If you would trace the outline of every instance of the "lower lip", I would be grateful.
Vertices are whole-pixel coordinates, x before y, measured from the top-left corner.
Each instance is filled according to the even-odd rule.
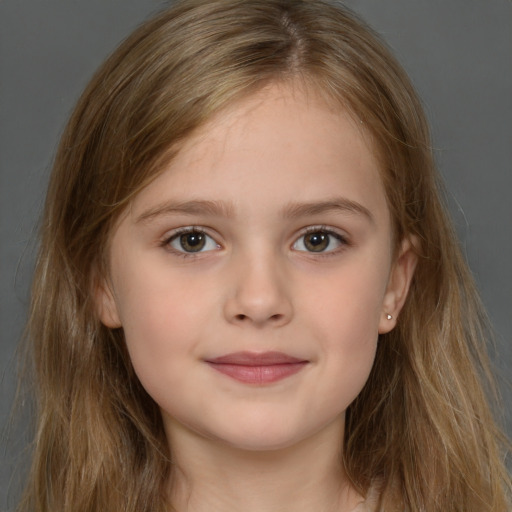
[[[284,379],[297,373],[305,367],[308,362],[288,363],[256,366],[218,363],[207,362],[211,367],[217,371],[240,382],[251,384],[270,384]]]

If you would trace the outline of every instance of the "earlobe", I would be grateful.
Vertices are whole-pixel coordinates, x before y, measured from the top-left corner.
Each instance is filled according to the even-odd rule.
[[[122,325],[118,314],[117,307],[111,286],[103,279],[102,282],[96,286],[95,293],[95,301],[98,315],[102,323],[107,327],[112,329],[121,327]]]
[[[379,334],[384,334],[391,331],[396,325],[398,316],[405,302],[414,273],[418,259],[416,249],[417,245],[417,241],[415,237],[407,237],[403,241],[399,252],[390,274],[388,284],[384,298],[379,327]]]

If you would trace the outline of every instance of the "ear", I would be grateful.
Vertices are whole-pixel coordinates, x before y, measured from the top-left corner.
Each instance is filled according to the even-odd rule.
[[[119,316],[117,307],[112,287],[105,279],[102,279],[95,287],[94,293],[96,309],[101,322],[107,327],[113,329],[118,328],[122,326]]]
[[[405,302],[415,269],[417,262],[417,253],[415,249],[418,243],[416,237],[408,237],[403,240],[396,260],[392,268],[383,302],[383,306],[379,323],[379,334],[384,334],[391,331],[396,325],[398,316]]]

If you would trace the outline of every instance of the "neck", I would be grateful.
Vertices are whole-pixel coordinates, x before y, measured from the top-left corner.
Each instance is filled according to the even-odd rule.
[[[173,474],[170,490],[171,501],[177,512],[196,512],[211,511],[234,512],[243,508],[244,512],[311,512],[349,512],[362,500],[348,482],[341,460],[343,431],[336,423],[317,434],[292,446],[279,449],[263,451],[245,450],[230,446],[222,442],[204,438],[180,426],[176,427],[170,440],[173,451]],[[337,439],[337,445],[333,448],[333,439]]]

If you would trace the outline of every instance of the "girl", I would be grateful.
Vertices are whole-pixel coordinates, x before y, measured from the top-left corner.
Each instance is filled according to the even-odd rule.
[[[20,510],[57,511],[255,511],[507,511],[510,483],[503,462],[502,441],[483,392],[493,390],[485,352],[485,319],[440,198],[425,119],[407,77],[374,34],[341,6],[321,0],[183,0],[137,30],[99,70],[82,97],[63,136],[48,191],[40,251],[34,283],[29,331],[38,401],[38,420],[31,477]]]

